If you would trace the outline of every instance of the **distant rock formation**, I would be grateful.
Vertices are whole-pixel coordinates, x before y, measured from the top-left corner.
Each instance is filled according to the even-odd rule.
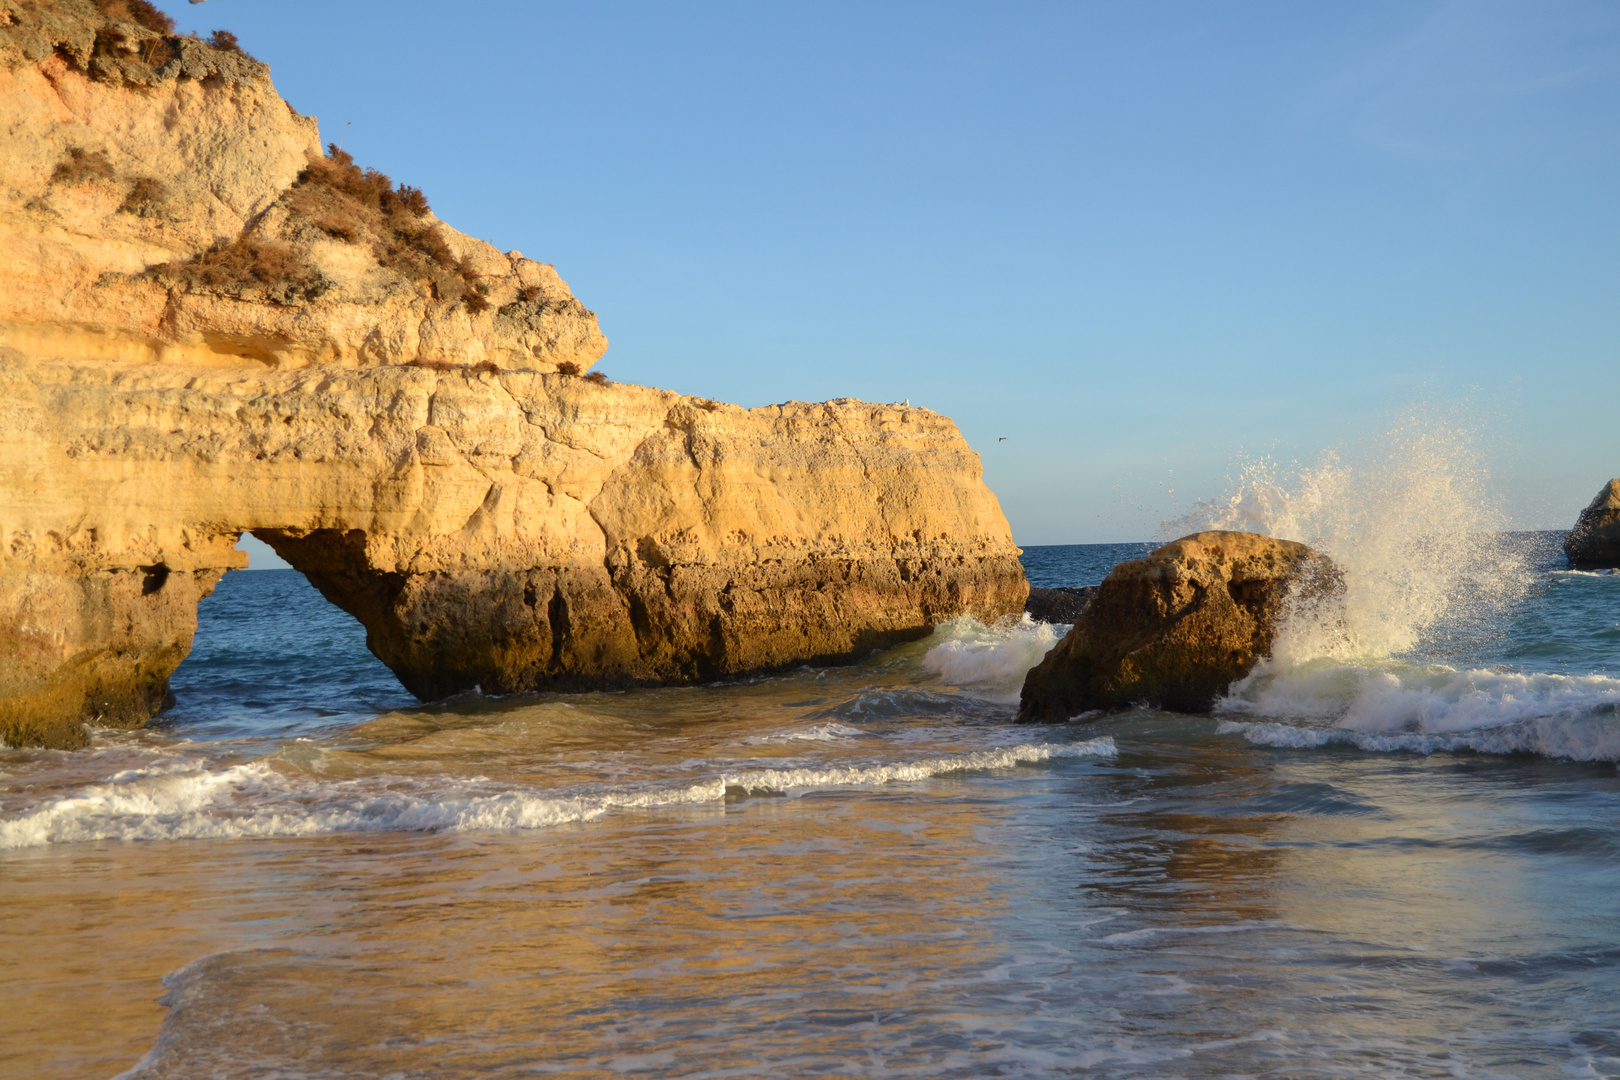
[[[35,0],[8,7],[0,30],[0,470],[0,738],[14,745],[83,746],[83,722],[137,726],[165,703],[169,676],[191,648],[198,599],[246,559],[233,545],[251,530],[366,626],[368,645],[417,696],[694,681],[801,662],[845,658],[912,636],[962,612],[989,619],[1022,609],[1027,588],[1009,528],[972,452],[949,419],[920,408],[839,401],[748,409],[583,375],[608,346],[595,320],[550,267],[461,234],[433,217],[422,194],[320,149],[315,124],[278,98],[264,66],[232,47],[175,35],[160,13],[129,3]]]
[[[1098,592],[1098,586],[1044,588],[1031,586],[1024,610],[1035,620],[1050,623],[1074,623]]]
[[[1606,569],[1620,567],[1620,477],[1609,481],[1580,515],[1565,541],[1564,549],[1572,569]]]
[[[1341,577],[1331,561],[1303,544],[1242,532],[1203,532],[1176,540],[1143,558],[1116,566],[1071,630],[1025,679],[1018,718],[1022,721],[1060,722],[1091,710],[1115,710],[1142,703],[1183,712],[1207,712],[1233,681],[1246,675],[1258,659],[1269,654],[1279,617],[1289,596],[1323,596],[1342,589]]]

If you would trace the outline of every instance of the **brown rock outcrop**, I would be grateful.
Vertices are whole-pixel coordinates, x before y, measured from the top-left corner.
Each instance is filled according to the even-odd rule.
[[[1620,477],[1609,481],[1579,516],[1564,543],[1564,550],[1572,568],[1590,570],[1620,567]]]
[[[278,98],[262,63],[102,11],[128,6],[40,0],[13,7],[0,39],[0,259],[0,737],[13,744],[82,745],[82,721],[136,726],[164,702],[168,678],[190,647],[197,600],[244,557],[233,546],[244,530],[260,536],[366,627],[370,646],[418,696],[699,680],[800,662],[850,657],[965,611],[987,619],[1021,609],[1027,589],[1007,525],[972,453],[950,420],[923,409],[845,400],[750,409],[577,376],[607,348],[595,321],[550,267],[459,234],[430,215],[421,196],[320,150],[314,124]]]
[[[1034,620],[1052,623],[1075,623],[1098,592],[1098,586],[1043,588],[1031,585],[1024,609]]]
[[[1137,560],[1117,565],[1071,630],[1025,679],[1019,713],[1020,721],[1060,722],[1087,711],[1119,709],[1142,703],[1183,712],[1207,712],[1218,697],[1270,650],[1278,621],[1290,597],[1319,597],[1342,589],[1342,582],[1331,561],[1302,544],[1241,532],[1203,532],[1176,540]]]

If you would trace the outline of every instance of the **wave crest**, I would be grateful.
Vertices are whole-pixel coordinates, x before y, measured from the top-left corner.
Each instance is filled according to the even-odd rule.
[[[1530,753],[1581,760],[1620,761],[1620,680],[1602,675],[1573,676],[1547,673],[1521,673],[1390,662],[1380,667],[1351,666],[1327,662],[1288,667],[1267,660],[1217,704],[1217,712],[1263,717],[1268,721],[1297,721],[1301,724],[1266,722],[1224,724],[1222,730],[1241,731],[1251,741],[1266,745],[1302,747],[1346,744],[1369,750],[1411,750],[1425,753],[1461,749],[1492,753]]]
[[[1279,662],[1300,663],[1319,657],[1382,657],[1409,653],[1433,641],[1466,633],[1497,620],[1532,584],[1528,561],[1505,530],[1506,518],[1489,489],[1488,474],[1469,426],[1435,408],[1417,407],[1344,458],[1332,451],[1284,476],[1269,459],[1248,463],[1229,493],[1201,504],[1191,513],[1165,527],[1178,535],[1203,529],[1235,529],[1303,542],[1331,557],[1344,575],[1345,593],[1335,605],[1293,607],[1278,630],[1272,653]]]
[[[0,822],[0,850],[89,841],[299,836],[350,831],[507,831],[533,829],[592,820],[614,811],[722,803],[731,795],[770,793],[792,795],[818,790],[923,780],[948,773],[1002,769],[1071,757],[1112,756],[1116,751],[1111,737],[1070,744],[1027,744],[906,762],[812,768],[744,770],[677,787],[632,787],[562,796],[522,790],[491,791],[470,781],[433,787],[396,779],[364,781],[308,781],[258,762],[211,771],[198,762],[167,763],[148,769],[128,770],[102,783]]]
[[[920,666],[949,685],[964,689],[979,698],[1001,704],[1017,704],[1026,673],[1038,664],[1056,644],[1059,637],[1058,626],[1034,620],[1026,612],[1016,621],[1007,619],[989,626],[965,615],[935,628],[934,637],[942,640],[927,651]]]

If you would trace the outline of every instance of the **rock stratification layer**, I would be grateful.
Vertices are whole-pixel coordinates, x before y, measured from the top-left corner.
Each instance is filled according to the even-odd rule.
[[[1207,712],[1222,693],[1270,652],[1278,621],[1290,597],[1321,596],[1343,588],[1332,562],[1305,545],[1255,534],[1217,531],[1194,534],[1159,548],[1145,558],[1121,564],[1111,572],[1069,632],[1027,677],[1021,695],[1019,720],[1060,722],[1089,711],[1118,709],[1141,703],[1186,712]]]
[[[1610,480],[1582,512],[1565,540],[1564,549],[1571,566],[1576,569],[1606,569],[1620,567],[1620,478]]]
[[[954,424],[925,409],[842,400],[751,409],[580,376],[607,346],[595,321],[550,267],[459,234],[433,217],[421,195],[319,149],[314,124],[282,103],[256,60],[111,14],[124,6],[62,0],[19,7],[0,32],[0,104],[15,121],[0,138],[0,736],[13,744],[81,746],[84,721],[135,726],[163,705],[169,676],[191,646],[197,600],[244,557],[233,547],[244,530],[261,537],[366,627],[370,647],[419,696],[700,680],[810,660],[843,658],[910,636],[963,611],[986,619],[1021,610],[1027,589],[1005,519]]]

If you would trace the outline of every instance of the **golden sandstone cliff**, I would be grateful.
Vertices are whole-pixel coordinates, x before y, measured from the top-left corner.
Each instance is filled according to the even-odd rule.
[[[190,649],[198,600],[245,557],[233,548],[244,530],[261,537],[366,627],[369,646],[417,696],[700,680],[814,659],[839,659],[922,632],[963,611],[986,619],[1021,610],[1027,588],[1007,524],[973,454],[949,420],[924,409],[843,400],[748,409],[580,376],[607,348],[595,320],[550,267],[463,235],[436,220],[422,195],[321,150],[315,124],[278,98],[265,67],[223,41],[177,37],[158,12],[136,0],[0,1],[0,728],[12,745],[82,746],[85,722],[137,726],[164,705],[168,677]]]

